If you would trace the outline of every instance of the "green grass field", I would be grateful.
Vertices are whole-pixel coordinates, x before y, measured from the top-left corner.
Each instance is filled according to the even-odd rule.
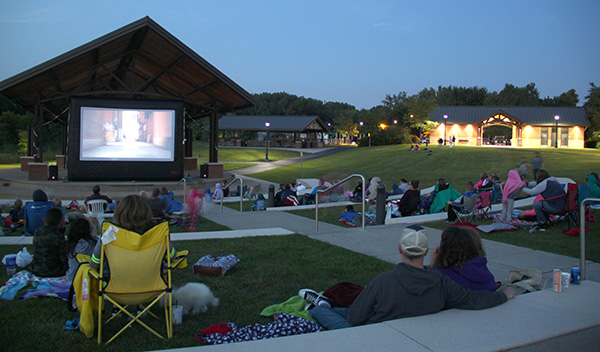
[[[280,303],[297,294],[298,290],[307,287],[322,291],[339,282],[351,282],[365,286],[370,278],[383,271],[391,270],[393,264],[301,236],[286,236],[254,237],[223,240],[201,240],[176,242],[176,247],[190,249],[189,268],[173,272],[173,282],[177,287],[187,282],[202,282],[208,285],[220,300],[219,307],[204,314],[184,317],[183,324],[174,326],[174,338],[169,341],[159,340],[138,325],[129,329],[108,346],[98,346],[95,338],[87,339],[80,331],[69,331],[61,329],[66,321],[78,317],[77,313],[68,312],[65,301],[54,298],[38,298],[12,301],[0,300],[0,314],[5,322],[0,330],[1,351],[143,351],[198,346],[202,344],[195,339],[195,334],[211,325],[234,321],[240,327],[254,323],[265,324],[271,322],[272,318],[259,316],[262,309],[270,305]],[[225,254],[235,254],[241,261],[224,276],[220,277],[193,275],[191,264],[206,254],[218,255]],[[21,246],[0,246],[0,256],[19,251]],[[149,319],[150,325],[162,333],[164,329],[161,321]],[[116,332],[114,325],[108,325],[103,332],[104,336]],[[3,269],[0,273],[0,281],[5,282],[8,278]]]
[[[447,147],[440,149],[436,146],[430,149],[434,152],[429,157],[425,151],[410,152],[408,145],[355,148],[331,156],[303,162],[304,178],[317,178],[333,174],[335,178],[356,173],[361,174],[368,179],[378,175],[389,190],[393,182],[398,182],[402,178],[409,180],[416,179],[420,180],[421,188],[432,186],[441,176],[456,189],[461,191],[467,181],[477,182],[482,172],[495,172],[502,180],[506,179],[509,170],[517,167],[521,157],[525,157],[527,161],[531,161],[534,150],[540,151],[546,168],[552,176],[568,177],[579,182],[584,182],[587,174],[594,170],[600,173],[600,150],[528,149],[456,146],[452,150]],[[291,179],[300,178],[300,165],[296,164],[256,174],[250,176],[278,183],[287,182]],[[354,181],[345,187],[352,190],[355,185]],[[532,170],[530,170],[527,180],[532,180]]]

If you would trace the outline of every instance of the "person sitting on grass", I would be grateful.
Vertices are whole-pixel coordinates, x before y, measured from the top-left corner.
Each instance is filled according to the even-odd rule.
[[[447,201],[448,208],[447,213],[447,221],[451,222],[455,222],[457,219],[457,212],[469,212],[473,211],[476,205],[477,201],[477,195],[474,189],[473,183],[469,181],[465,186],[465,193],[461,197],[454,201]]]
[[[13,206],[9,213],[9,216],[5,219],[4,226],[10,228],[12,233],[19,227],[24,225],[24,213],[23,202],[21,199],[17,199],[13,202]]]
[[[167,212],[170,213],[178,212],[183,210],[183,204],[179,201],[175,199],[173,191],[169,191],[166,187],[162,186],[160,193],[160,197],[166,202],[167,206]]]
[[[142,235],[156,225],[156,221],[153,219],[152,210],[145,199],[137,195],[128,195],[119,202],[115,211],[112,222],[116,225],[126,230]],[[98,241],[94,249],[90,262],[91,268],[98,269],[100,266],[100,262],[102,246],[102,241]],[[171,252],[169,256],[173,257],[176,252],[174,247],[170,245]],[[105,267],[104,275],[108,275],[107,264]]]
[[[29,264],[28,268],[34,275],[42,277],[57,277],[64,276],[68,268],[67,251],[66,241],[62,230],[64,226],[64,217],[62,211],[58,208],[50,208],[44,217],[44,225],[36,229],[33,239],[33,261]]]
[[[67,236],[67,246],[68,268],[66,275],[68,281],[72,281],[79,266],[79,263],[77,259],[77,254],[84,254],[90,256],[92,255],[97,242],[97,238],[93,236],[91,231],[92,225],[86,218],[77,218],[70,222],[66,232]]]
[[[493,203],[497,203],[501,202],[502,198],[502,188],[501,186],[502,182],[499,177],[494,173],[490,173],[490,177],[492,181],[491,202]]]
[[[359,217],[353,206],[354,205],[347,205],[345,208],[345,212],[341,214],[338,218],[338,222],[341,222],[353,227],[355,227],[359,225],[355,220]]]
[[[403,196],[398,204],[400,212],[402,216],[410,216],[416,212],[420,199],[420,190],[418,192],[419,180],[411,180],[409,184],[409,190],[405,191]]]
[[[484,190],[485,189],[489,189],[491,186],[492,181],[491,179],[486,172],[482,172],[480,179],[474,186],[475,189],[480,189]]]
[[[549,220],[549,215],[545,212],[552,213],[558,213],[565,210],[566,204],[566,193],[563,187],[557,182],[555,178],[550,176],[548,172],[544,169],[540,169],[537,174],[536,184],[534,188],[526,187],[522,188],[522,192],[530,196],[541,194],[545,200],[533,204],[536,215],[537,226],[543,229]]]
[[[301,290],[301,297],[316,306],[308,311],[310,315],[319,325],[329,330],[382,322],[402,318],[431,314],[447,309],[455,308],[459,309],[476,310],[497,306],[513,298],[515,294],[513,290],[507,287],[494,292],[472,290],[456,282],[449,277],[430,267],[424,266],[423,262],[429,246],[425,229],[417,225],[412,225],[402,230],[398,248],[402,261],[391,271],[380,274],[371,280],[349,308],[331,307],[327,299],[311,290]]]
[[[476,230],[468,227],[450,226],[443,231],[441,239],[440,246],[435,248],[430,259],[430,266],[443,273],[458,283],[471,289],[479,291],[483,290],[494,291],[497,289],[498,285],[493,275],[487,267],[487,261],[480,236]]]
[[[266,201],[263,194],[258,192],[256,201],[252,204],[251,209],[253,211],[263,211],[267,209],[266,205]]]

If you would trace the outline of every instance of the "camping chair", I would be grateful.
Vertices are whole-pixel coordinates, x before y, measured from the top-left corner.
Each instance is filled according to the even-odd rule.
[[[131,318],[126,325],[113,336],[107,343],[109,343],[134,323],[138,323],[159,338],[165,338],[139,319],[147,312],[155,318],[159,318],[148,310],[162,299],[165,301],[164,308],[167,340],[172,337],[172,320],[171,271],[177,264],[172,264],[170,256],[165,254],[171,253],[168,222],[161,222],[142,235],[121,228],[108,222],[104,222],[102,228],[103,237],[99,271],[89,273],[99,281],[98,295],[103,298],[98,300],[98,344],[102,342],[103,312],[104,299],[109,302],[119,311],[105,322],[107,323],[123,313]],[[141,305],[145,307],[135,315],[129,312],[128,307]],[[102,276],[105,263],[105,258],[110,268],[110,278]],[[114,240],[107,243],[105,237],[110,238],[114,233]]]
[[[578,202],[578,190],[579,186],[578,183],[567,183],[567,190],[566,194],[551,198],[546,200],[554,199],[562,197],[566,197],[565,202],[565,209],[559,212],[553,213],[543,209],[550,217],[552,219],[551,215],[555,215],[555,219],[550,221],[550,225],[564,221],[568,221],[569,230],[571,226],[578,227],[578,209],[579,211]]]
[[[475,207],[473,210],[469,211],[465,209],[458,211],[454,208],[451,209],[455,212],[457,218],[457,222],[472,222],[478,213],[478,209]]]
[[[478,193],[478,200],[477,204],[475,208],[476,210],[476,214],[477,218],[484,219],[489,219],[491,211],[491,191],[483,191],[479,190]]]
[[[90,200],[86,203],[89,211],[93,214],[103,214],[108,207],[108,203],[109,202],[104,199],[93,199],[95,200]]]
[[[41,201],[37,202],[29,201],[25,203],[24,210],[24,216],[25,226],[24,233],[32,235],[34,234],[36,229],[44,225],[44,221],[43,220],[48,210],[55,206],[52,201]]]

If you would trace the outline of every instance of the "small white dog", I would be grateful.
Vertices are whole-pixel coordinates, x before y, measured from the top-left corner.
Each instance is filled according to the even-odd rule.
[[[184,286],[173,290],[172,305],[179,305],[183,306],[183,315],[193,315],[206,312],[209,306],[212,307],[217,307],[219,303],[219,299],[215,297],[207,285],[194,282],[185,284]],[[164,301],[161,301],[161,305],[164,305]]]

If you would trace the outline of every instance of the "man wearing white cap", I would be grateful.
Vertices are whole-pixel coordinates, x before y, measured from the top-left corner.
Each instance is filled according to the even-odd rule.
[[[499,305],[514,297],[514,292],[509,287],[496,292],[471,290],[457,283],[445,275],[432,268],[423,266],[424,258],[428,251],[428,239],[424,229],[416,224],[403,229],[398,249],[403,260],[392,271],[383,273],[373,278],[353,303],[349,309],[341,308],[328,308],[318,304],[309,312],[312,318],[326,329],[335,329],[408,317],[417,316],[435,313],[445,309],[453,308],[475,310],[488,308]]]

